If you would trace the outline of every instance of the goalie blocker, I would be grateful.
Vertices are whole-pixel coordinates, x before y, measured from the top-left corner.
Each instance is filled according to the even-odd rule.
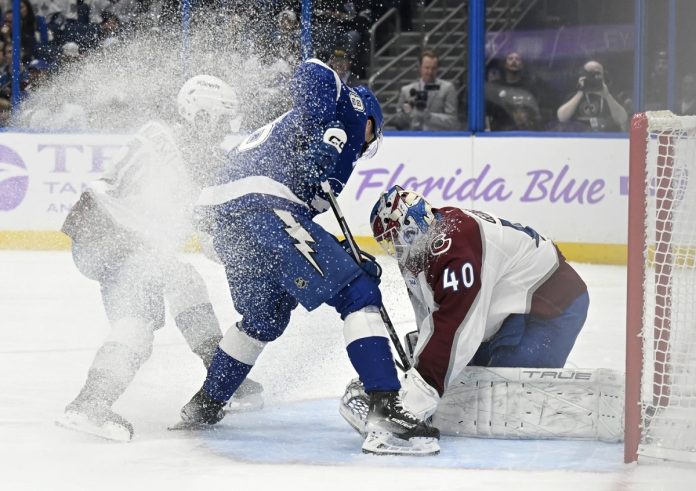
[[[454,386],[443,395],[432,418],[432,422],[443,434],[472,437],[516,439],[580,439],[618,442],[623,440],[623,408],[624,394],[623,373],[609,369],[549,369],[468,367]],[[339,411],[346,421],[364,435],[368,398],[358,379],[354,379],[348,386],[340,404]]]

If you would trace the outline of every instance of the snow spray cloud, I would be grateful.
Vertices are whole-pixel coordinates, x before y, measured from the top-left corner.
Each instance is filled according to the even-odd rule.
[[[23,103],[16,126],[54,130],[109,131],[127,131],[135,129],[148,120],[159,119],[176,122],[176,94],[186,79],[197,74],[209,74],[221,78],[238,90],[244,114],[244,128],[250,130],[273,119],[287,109],[284,86],[293,71],[296,58],[293,53],[286,55],[287,45],[284,39],[267,32],[243,31],[244,18],[232,16],[191,27],[185,48],[180,28],[150,30],[138,33],[129,33],[78,60],[62,63],[47,81],[31,90],[28,99]]]

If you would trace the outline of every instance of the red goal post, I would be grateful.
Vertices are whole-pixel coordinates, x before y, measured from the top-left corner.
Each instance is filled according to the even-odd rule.
[[[632,118],[630,136],[626,351],[625,462],[635,461],[640,456],[690,462],[696,462],[696,116],[676,116],[667,110],[637,114]]]

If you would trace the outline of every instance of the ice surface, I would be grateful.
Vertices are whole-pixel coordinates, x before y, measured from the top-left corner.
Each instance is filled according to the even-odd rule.
[[[440,456],[416,458],[367,456],[360,453],[361,438],[338,416],[337,405],[345,385],[354,374],[343,348],[340,318],[332,310],[322,308],[310,314],[298,308],[285,335],[265,350],[252,373],[266,388],[266,408],[261,412],[229,415],[216,430],[195,433],[169,432],[165,428],[178,420],[179,409],[202,384],[204,369],[170,321],[157,333],[153,356],[114,408],[135,425],[135,439],[129,444],[114,443],[58,428],[53,422],[82,386],[92,357],[108,331],[97,284],[79,275],[68,252],[28,252],[2,251],[0,259],[0,489],[7,490],[113,490],[196,490],[214,486],[218,489],[429,490],[471,489],[476,490],[692,490],[696,479],[696,467],[656,462],[623,465],[621,445],[590,442],[524,441],[442,438]],[[569,359],[568,366],[624,369],[625,267],[575,264],[590,288],[591,304],[587,323]],[[197,255],[185,255],[204,273],[220,323],[229,327],[236,318],[220,267]],[[399,331],[408,331],[411,314],[393,263],[385,263],[384,301]]]

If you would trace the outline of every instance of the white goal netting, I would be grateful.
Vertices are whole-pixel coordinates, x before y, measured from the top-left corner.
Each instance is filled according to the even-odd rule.
[[[696,462],[696,117],[678,117],[669,112],[647,113],[648,124],[645,166],[645,242],[644,249],[642,350],[643,354],[641,385],[641,432],[638,454],[653,457]]]

